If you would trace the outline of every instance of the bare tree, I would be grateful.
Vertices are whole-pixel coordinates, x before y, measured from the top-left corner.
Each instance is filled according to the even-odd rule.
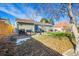
[[[71,30],[73,33],[75,37],[76,41],[76,47],[74,47],[76,55],[79,55],[79,36],[77,28],[76,24],[77,26],[77,22],[75,21],[77,21],[76,16],[73,15],[73,10],[76,10],[74,9],[78,10],[75,8],[75,9],[72,8],[72,4],[70,3],[67,4],[58,4],[60,8],[57,9],[51,8],[55,5],[52,4],[41,4],[41,11],[45,14],[46,13],[51,14],[47,17],[52,18],[54,18],[60,20],[58,19],[62,16],[60,15],[65,15],[69,17],[70,19]],[[79,15],[79,13],[76,11],[75,11],[77,16]],[[43,6],[45,5],[45,7]],[[71,41],[71,40],[70,39],[70,41]]]
[[[68,5],[68,10],[69,10],[68,14],[70,18],[71,29],[76,39],[76,50],[75,48],[76,55],[79,55],[79,37],[78,30],[77,29],[75,20],[76,20],[74,16],[73,17],[72,8],[72,4],[70,2]]]

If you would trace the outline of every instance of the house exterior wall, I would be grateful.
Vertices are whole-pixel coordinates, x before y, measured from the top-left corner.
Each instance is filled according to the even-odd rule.
[[[54,29],[50,26],[48,26],[46,27],[47,31]]]
[[[20,29],[18,30],[22,29],[26,30],[30,30],[34,31],[34,24],[24,23],[17,23],[17,29]]]
[[[47,32],[48,32],[48,31],[53,29],[53,26],[45,24],[39,23],[41,24],[35,23],[27,23],[21,22],[17,22],[17,30],[23,29],[26,30],[33,30],[31,31],[35,32],[35,26],[36,28],[35,24],[36,25],[42,29],[43,30]]]
[[[53,27],[51,26],[42,26],[42,29],[47,32],[50,30],[53,30]]]

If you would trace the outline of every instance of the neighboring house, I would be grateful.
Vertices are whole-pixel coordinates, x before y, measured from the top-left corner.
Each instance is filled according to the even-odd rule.
[[[6,23],[7,24],[11,24],[10,20],[8,19],[6,19],[0,18],[0,20]]]
[[[54,29],[57,31],[65,31],[65,30],[69,25],[69,23],[67,22],[60,22],[54,25]]]
[[[5,19],[0,19],[0,36],[8,36],[12,34],[14,29],[12,25],[7,22],[9,20]]]
[[[42,30],[47,31],[51,28],[52,28],[52,25],[47,23],[35,22],[34,20],[30,19],[16,19],[17,25],[17,29],[20,30],[20,29],[29,30],[35,31],[36,30],[35,27],[36,26],[41,28]]]
[[[46,23],[36,22],[35,25],[41,26],[41,29],[47,32],[48,32],[48,31],[53,29],[53,25],[52,24]]]
[[[34,23],[35,21],[31,19],[16,19],[17,25],[17,29],[19,30],[23,29],[26,30],[30,30],[34,31]]]

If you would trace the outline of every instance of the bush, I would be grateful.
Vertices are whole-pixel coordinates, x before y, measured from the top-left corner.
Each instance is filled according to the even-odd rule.
[[[74,37],[74,35],[70,32],[52,32],[48,33],[48,34],[54,37]]]

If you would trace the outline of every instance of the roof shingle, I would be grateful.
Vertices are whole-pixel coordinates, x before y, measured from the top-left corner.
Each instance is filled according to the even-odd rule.
[[[58,28],[65,27],[66,27],[70,24],[67,22],[61,22],[57,24],[54,26]]]

